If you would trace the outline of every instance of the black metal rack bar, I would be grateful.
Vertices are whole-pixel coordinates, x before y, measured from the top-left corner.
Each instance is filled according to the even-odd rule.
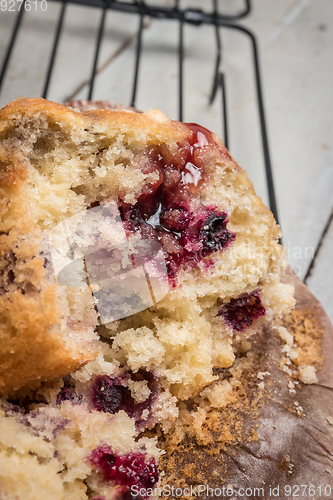
[[[0,92],[2,87],[2,86],[8,65],[15,43],[18,33],[19,27],[20,27],[25,10],[25,1],[27,0],[24,0],[18,13],[12,34],[7,49],[2,67],[0,75]]]
[[[259,117],[262,141],[267,186],[269,201],[269,207],[278,223],[278,212],[274,184],[272,168],[269,149],[267,131],[261,83],[259,64],[259,59],[256,39],[253,33],[244,27],[234,24],[227,24],[223,23],[223,26],[238,30],[244,33],[250,38],[252,46],[255,74],[255,80],[258,103]]]
[[[56,55],[63,24],[64,17],[67,4],[67,0],[63,0],[63,1],[58,22],[54,41],[50,59],[47,74],[43,92],[42,97],[46,99],[49,86],[51,78],[55,60]]]
[[[88,96],[89,101],[90,100],[92,99],[94,83],[97,68],[99,53],[103,36],[104,29],[107,9],[108,5],[108,2],[104,2],[99,28],[96,43],[95,55],[93,65],[90,81]]]
[[[133,84],[132,97],[130,103],[131,106],[135,107],[136,95],[138,81],[140,60],[142,48],[142,36],[144,20],[144,14],[142,9],[140,13],[139,28],[137,42],[137,46],[135,64],[134,79]]]
[[[306,272],[305,276],[303,280],[304,283],[307,284],[307,280],[311,277],[312,272],[316,262],[317,257],[324,241],[325,237],[333,223],[333,207],[331,211],[331,212],[324,228],[321,234],[316,248],[313,256]]]
[[[224,143],[227,149],[228,149],[229,140],[228,138],[228,134],[227,113],[227,104],[226,91],[225,78],[223,73],[219,73],[219,78],[218,83],[220,84],[222,93],[222,111],[223,127],[224,139]]]
[[[121,12],[135,14],[142,14],[155,18],[164,19],[177,19],[184,18],[185,21],[194,24],[214,24],[214,14],[207,13],[200,9],[187,9],[183,10],[178,8],[178,2],[172,7],[152,6],[148,5],[142,0],[135,0],[131,3],[121,1],[111,0],[107,8]],[[245,0],[245,6],[243,10],[236,14],[218,14],[218,18],[228,21],[233,21],[241,19],[247,16],[251,10],[250,0]],[[70,0],[70,3],[100,8],[104,8],[105,4],[104,0]],[[50,0],[57,2],[60,0]]]
[[[179,109],[179,121],[183,121],[183,70],[184,48],[184,24],[182,19],[180,19],[179,26],[179,55]]]
[[[210,100],[210,104],[212,104],[215,98],[218,87],[219,81],[219,70],[221,62],[222,47],[220,33],[218,26],[217,17],[218,19],[218,11],[217,0],[213,0],[214,9],[215,23],[215,32],[217,52],[216,57],[216,61],[215,70],[212,89]]]

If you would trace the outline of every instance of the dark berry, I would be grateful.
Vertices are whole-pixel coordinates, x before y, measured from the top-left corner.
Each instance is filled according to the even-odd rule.
[[[97,472],[101,473],[105,482],[109,482],[113,481],[118,485],[129,487],[135,486],[139,489],[146,489],[151,488],[158,482],[158,472],[154,458],[147,459],[146,455],[142,453],[130,453],[126,455],[118,455],[114,453],[111,447],[105,444],[96,449],[91,453],[90,460],[96,468]]]
[[[92,400],[95,410],[99,411],[113,414],[117,412],[120,408],[122,404],[124,396],[124,387],[115,379],[113,379],[108,376],[100,376],[95,379],[92,389]]]
[[[200,233],[203,240],[203,244],[204,248],[214,251],[223,249],[234,237],[226,228],[226,214],[222,214],[218,215],[212,215],[205,221]]]
[[[137,373],[131,373],[131,379],[135,381],[140,381],[147,380],[149,388],[151,392],[148,398],[140,404],[134,400],[128,387],[123,386],[120,378],[112,378],[106,375],[97,377],[94,382],[91,391],[91,398],[94,410],[100,411],[113,414],[121,410],[125,411],[130,417],[135,419],[138,430],[142,430],[146,426],[147,420],[143,420],[141,417],[143,410],[150,409],[152,404],[157,397],[158,387],[158,382],[152,373],[141,368]]]
[[[56,403],[57,405],[61,404],[61,402],[66,400],[73,401],[74,401],[75,397],[75,395],[74,388],[69,386],[64,386],[58,394],[57,396]]]
[[[67,377],[64,377],[63,386],[59,393],[58,393],[56,401],[56,404],[60,405],[62,402],[67,400],[73,403],[73,404],[77,404],[81,403],[82,399],[82,396],[77,394],[75,391],[75,389],[69,376],[65,376]]]
[[[218,314],[223,317],[228,326],[238,331],[243,331],[250,326],[254,320],[265,314],[265,309],[262,304],[259,291],[254,291],[254,292],[242,295],[237,298],[233,299],[227,304],[221,307]]]

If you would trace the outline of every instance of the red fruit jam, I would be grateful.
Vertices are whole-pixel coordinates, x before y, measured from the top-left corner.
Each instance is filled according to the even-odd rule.
[[[234,240],[236,235],[231,233],[227,228],[228,218],[225,212],[213,206],[203,206],[196,194],[208,180],[208,175],[205,171],[205,164],[202,153],[208,148],[218,147],[214,142],[209,131],[195,124],[187,124],[191,132],[188,140],[180,146],[175,156],[162,147],[150,153],[146,164],[143,169],[144,173],[158,173],[157,179],[154,183],[144,186],[143,191],[134,206],[120,201],[120,210],[125,229],[128,234],[140,233],[142,238],[158,240],[164,249],[168,273],[171,283],[175,286],[177,273],[180,267],[184,265],[195,267],[201,260],[215,251],[227,248]]]
[[[114,453],[109,445],[105,444],[93,450],[90,456],[90,460],[95,466],[97,471],[101,473],[105,482],[109,482],[113,481],[118,485],[129,487],[135,486],[139,489],[146,489],[151,488],[158,482],[158,472],[154,458],[147,459],[146,455],[142,453],[130,453],[126,455],[118,455]]]
[[[228,326],[238,331],[243,331],[250,326],[254,320],[265,314],[265,309],[262,304],[259,291],[255,291],[248,294],[244,294],[232,300],[227,304],[220,308],[218,315],[223,317]]]

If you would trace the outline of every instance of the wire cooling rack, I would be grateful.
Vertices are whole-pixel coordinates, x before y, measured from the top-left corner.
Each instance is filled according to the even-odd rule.
[[[139,72],[140,64],[145,55],[142,42],[142,35],[144,27],[144,21],[148,18],[177,21],[179,27],[177,44],[178,70],[178,120],[183,121],[184,53],[184,24],[193,26],[208,25],[214,32],[215,46],[211,48],[216,54],[214,73],[211,83],[210,100],[211,105],[220,91],[222,104],[220,112],[224,136],[224,142],[227,147],[229,142],[227,92],[224,72],[222,68],[223,49],[221,35],[221,29],[232,30],[241,32],[247,36],[250,42],[256,94],[256,104],[258,111],[260,132],[268,195],[270,207],[278,223],[278,215],[267,134],[257,44],[254,33],[237,22],[251,13],[251,0],[243,0],[243,6],[237,13],[222,13],[217,0],[204,2],[206,8],[210,2],[210,11],[194,8],[181,9],[179,0],[174,0],[173,5],[153,5],[143,0],[48,0],[61,5],[53,42],[47,65],[47,69],[41,97],[47,98],[50,85],[54,72],[55,61],[60,41],[64,31],[64,21],[66,10],[69,4],[88,6],[100,11],[100,21],[96,31],[96,37],[93,62],[89,79],[87,98],[93,99],[95,82],[99,58],[105,27],[106,14],[109,9],[138,16],[139,27],[138,31],[134,61],[134,77],[132,83],[130,105],[135,107],[138,88],[140,84]],[[12,57],[15,43],[19,33],[29,0],[23,0],[17,15],[5,52],[0,75],[0,93],[4,83],[8,67]]]

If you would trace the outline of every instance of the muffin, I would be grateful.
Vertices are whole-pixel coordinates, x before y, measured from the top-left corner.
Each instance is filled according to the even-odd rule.
[[[140,114],[127,110],[90,110],[83,113],[43,99],[18,99],[0,111],[1,213],[0,242],[0,340],[0,390],[2,397],[0,491],[4,498],[127,498],[133,485],[145,488],[158,484],[157,464],[160,453],[152,429],[167,433],[172,429],[182,403],[218,381],[217,370],[232,368],[236,354],[249,348],[249,338],[266,323],[272,325],[294,306],[293,287],[280,282],[280,275],[285,266],[283,248],[278,244],[279,230],[273,217],[255,193],[251,182],[216,135],[197,125],[172,121],[156,109]]]

